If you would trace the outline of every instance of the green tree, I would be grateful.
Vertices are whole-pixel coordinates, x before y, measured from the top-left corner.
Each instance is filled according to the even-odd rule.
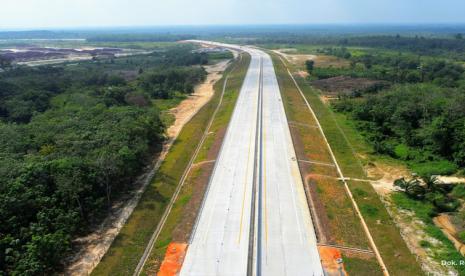
[[[305,63],[307,72],[310,74],[313,72],[314,68],[314,61],[312,60],[306,60],[306,62]]]

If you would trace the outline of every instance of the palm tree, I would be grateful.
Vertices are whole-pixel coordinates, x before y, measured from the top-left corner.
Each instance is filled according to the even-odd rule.
[[[399,188],[403,189],[408,196],[413,198],[420,199],[424,198],[425,194],[425,189],[420,180],[416,177],[413,178],[407,181],[405,178],[401,178],[394,181],[394,186],[401,187]]]

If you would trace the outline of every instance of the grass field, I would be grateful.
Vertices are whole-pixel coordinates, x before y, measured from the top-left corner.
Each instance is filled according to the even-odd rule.
[[[359,206],[382,257],[391,275],[422,275],[421,269],[415,258],[408,249],[392,219],[387,212],[383,203],[369,182],[350,182],[349,186]],[[366,179],[366,174],[363,167],[363,161],[357,155],[358,150],[368,150],[363,143],[355,144],[360,138],[354,128],[347,123],[343,117],[335,116],[329,107],[320,100],[318,93],[301,78],[295,77],[305,96],[315,113],[320,123],[345,177]],[[288,78],[287,84],[280,84],[283,93],[298,93],[295,88],[289,88],[291,80],[282,62],[275,56],[274,60],[278,78]],[[365,275],[370,274],[371,266],[361,266],[357,260],[352,260],[346,256],[345,260],[349,264],[348,269],[356,267],[363,270]],[[345,218],[341,208],[327,208],[330,213],[329,217],[337,215],[340,220],[339,224],[345,224],[351,221]],[[322,201],[331,200],[321,187],[328,188],[327,184],[320,186]],[[344,232],[339,233],[333,232],[341,238],[346,238],[348,242],[354,240]],[[331,192],[342,197],[342,188],[338,191]],[[358,271],[353,275],[363,275]],[[362,235],[363,231],[358,231],[358,235]],[[332,200],[325,204],[333,204]],[[354,225],[358,224],[353,220]]]
[[[146,246],[164,211],[197,145],[194,141],[199,141],[219,100],[220,90],[216,88],[214,97],[185,125],[156,174],[152,182],[147,188],[142,197],[138,205],[115,240],[107,253],[93,272],[92,275],[131,275],[144,251]],[[179,197],[186,202],[188,197],[184,193]],[[167,238],[161,239],[161,245],[168,242]],[[160,246],[160,242],[156,245]]]

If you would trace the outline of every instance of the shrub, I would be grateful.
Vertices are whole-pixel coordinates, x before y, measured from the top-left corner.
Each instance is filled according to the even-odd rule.
[[[404,144],[398,144],[394,149],[395,156],[403,160],[407,160],[409,155],[409,147]]]
[[[431,247],[431,243],[425,240],[421,240],[420,243],[419,243],[422,248],[427,248]]]
[[[457,236],[459,240],[463,243],[465,243],[465,231],[462,231],[458,233]]]
[[[422,163],[417,163],[411,164],[411,169],[415,172],[421,176],[440,175],[448,175],[452,174],[456,172],[458,168],[455,164],[449,161],[443,160],[439,161],[434,161]]]
[[[461,183],[463,184],[457,184],[453,189],[451,193],[452,196],[456,198],[465,199],[465,184]]]

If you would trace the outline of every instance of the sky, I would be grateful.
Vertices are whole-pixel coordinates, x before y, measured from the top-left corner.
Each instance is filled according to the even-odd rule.
[[[1,0],[0,7],[0,29],[17,28],[33,29],[42,28],[108,27],[117,26],[159,26],[182,25],[234,25],[257,24],[342,24],[377,23],[399,24],[438,23],[465,23],[465,0],[460,0]]]

